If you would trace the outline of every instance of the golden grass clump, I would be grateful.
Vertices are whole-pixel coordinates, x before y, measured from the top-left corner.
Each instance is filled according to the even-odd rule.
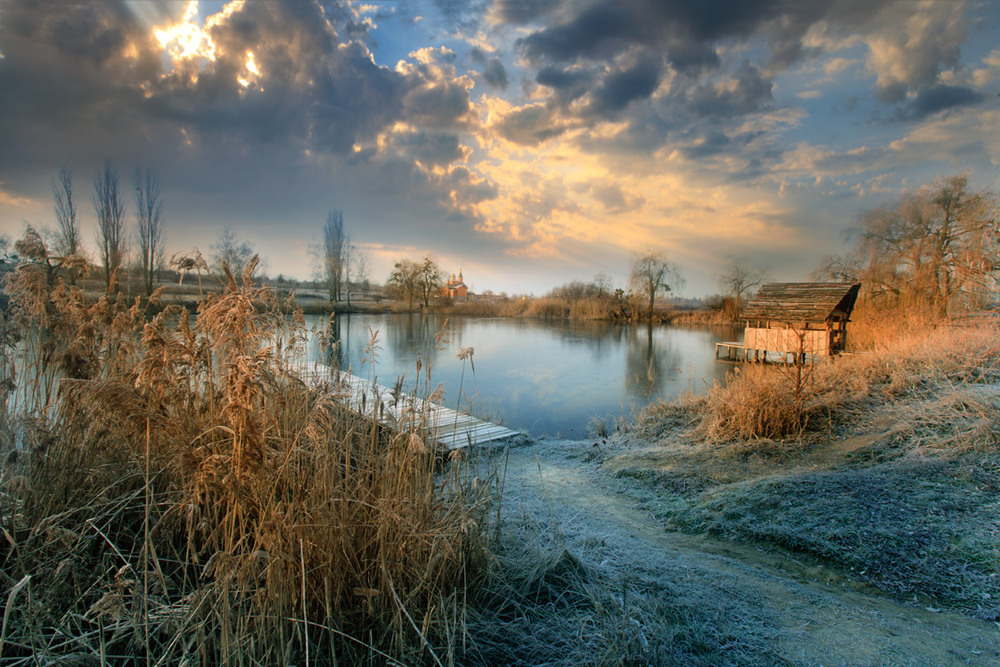
[[[148,320],[145,301],[103,298],[94,303],[36,262],[25,264],[6,279],[11,306],[0,327],[2,391],[14,393],[14,412],[4,413],[0,486],[0,522],[3,528],[0,576],[10,595],[0,639],[0,661],[124,661],[150,656],[164,664],[205,663],[441,663],[439,647],[460,648],[466,587],[486,553],[493,484],[471,481],[462,458],[444,461],[418,431],[394,435],[301,381],[293,370],[307,338],[300,313],[288,318],[271,290],[252,285],[253,261],[240,279],[226,272],[222,293],[205,297],[193,319],[185,309],[170,307]]]
[[[620,306],[609,297],[602,298],[596,297],[588,297],[574,301],[571,306],[569,316],[571,319],[594,320],[610,320],[620,316]]]
[[[531,300],[524,314],[531,317],[558,319],[564,319],[569,315],[570,309],[570,302],[564,298],[547,296]]]
[[[777,439],[800,432],[804,424],[803,416],[794,399],[786,376],[759,365],[749,365],[734,370],[723,384],[718,384],[710,390],[704,399],[693,399],[698,403],[703,415],[698,427],[699,434],[711,440],[768,438]]]

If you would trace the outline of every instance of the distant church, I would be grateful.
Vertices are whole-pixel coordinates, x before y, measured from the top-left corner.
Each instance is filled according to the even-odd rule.
[[[452,274],[444,289],[445,296],[455,300],[464,301],[468,296],[468,288],[464,281],[461,268],[458,275]]]

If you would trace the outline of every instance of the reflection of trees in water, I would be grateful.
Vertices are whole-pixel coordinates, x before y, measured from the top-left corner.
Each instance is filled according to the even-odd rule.
[[[625,385],[626,391],[630,397],[646,399],[661,392],[665,383],[677,378],[680,373],[681,354],[674,345],[654,345],[653,326],[650,322],[645,326],[630,328],[630,334],[626,339],[626,366]]]
[[[433,364],[443,351],[461,348],[466,326],[460,318],[450,319],[438,316],[428,316],[417,313],[395,315],[384,318],[373,318],[368,315],[353,315],[345,313],[332,317],[327,326],[327,336],[317,336],[319,361],[345,370],[351,368],[358,373],[371,338],[370,326],[376,331],[380,361],[375,364],[377,373],[383,363],[391,360],[383,355],[391,355],[393,365],[411,369],[419,359],[424,370]],[[370,370],[366,361],[365,368]]]
[[[524,324],[552,334],[562,342],[571,347],[582,347],[588,349],[594,358],[600,358],[606,353],[619,347],[626,336],[627,325],[605,321],[557,320],[527,320]]]
[[[432,367],[441,353],[460,344],[465,327],[460,318],[451,319],[438,316],[429,316],[417,313],[412,313],[393,318],[387,327],[388,331],[386,349],[391,349],[396,360],[404,367],[414,364],[419,358],[424,368]]]
[[[350,315],[331,316],[327,322],[325,331],[320,333],[318,340],[320,359],[320,363],[327,365],[334,368],[346,370],[350,364],[350,357],[348,352],[350,348]]]

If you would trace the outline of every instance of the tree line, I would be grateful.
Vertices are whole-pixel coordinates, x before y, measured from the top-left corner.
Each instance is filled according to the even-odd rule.
[[[848,238],[851,247],[843,254],[825,257],[813,279],[862,283],[862,297],[874,303],[921,308],[945,317],[956,309],[979,308],[996,302],[1000,267],[1000,229],[997,197],[992,191],[970,189],[967,176],[958,175],[939,179],[859,214]],[[148,167],[136,167],[132,178],[134,231],[127,231],[128,207],[119,171],[108,158],[93,178],[92,204],[97,224],[97,253],[108,293],[118,290],[118,277],[134,248],[133,260],[147,295],[153,292],[156,272],[164,267],[165,220],[163,195],[158,175]],[[632,257],[626,289],[614,289],[610,277],[599,273],[592,282],[574,281],[553,289],[548,296],[572,303],[582,299],[615,300],[626,305],[628,319],[654,319],[657,299],[673,292],[684,281],[677,267],[662,250],[651,250]],[[315,277],[322,283],[331,303],[351,302],[352,287],[368,281],[368,259],[346,232],[343,211],[331,208],[312,251]],[[64,163],[52,181],[56,227],[51,244],[58,258],[79,267],[85,265],[77,194],[71,168]],[[427,255],[421,260],[399,259],[386,280],[387,295],[406,301],[411,310],[416,302],[426,307],[442,292],[447,274]],[[741,308],[767,277],[767,270],[732,257],[718,278],[722,294],[716,298],[718,310],[737,320]],[[221,274],[223,265],[239,276],[257,251],[230,228],[225,228],[211,247],[212,269]],[[194,266],[200,258],[178,257]],[[69,276],[75,281],[80,269],[69,269]]]

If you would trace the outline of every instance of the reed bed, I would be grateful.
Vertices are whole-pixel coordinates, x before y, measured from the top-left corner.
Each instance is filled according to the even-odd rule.
[[[861,326],[855,336],[870,341],[867,347],[835,361],[813,360],[798,368],[794,366],[746,364],[736,368],[702,395],[686,395],[674,404],[653,404],[638,417],[637,427],[651,433],[659,432],[658,421],[677,419],[676,413],[689,414],[699,438],[718,443],[732,441],[745,451],[749,441],[766,448],[768,441],[799,438],[806,433],[827,428],[839,421],[859,419],[869,411],[871,402],[914,394],[943,400],[946,405],[965,405],[979,401],[976,387],[1000,382],[1000,328],[992,324],[966,327],[941,325],[912,328],[890,324],[877,326],[877,332]]]
[[[629,310],[626,304],[612,296],[571,298],[549,295],[540,297],[502,298],[461,303],[453,303],[438,310],[448,313],[473,316],[551,319],[560,319],[620,321],[629,319]],[[659,313],[660,319],[665,321],[670,319],[670,313]]]
[[[26,256],[32,259],[8,277],[5,287],[12,305],[0,324],[2,411],[3,468],[0,472],[0,581],[8,594],[0,637],[0,662],[146,662],[150,664],[443,664],[461,661],[468,587],[488,560],[495,478],[480,469],[478,479],[461,456],[444,460],[418,430],[394,434],[332,400],[333,385],[320,392],[299,380],[293,368],[307,337],[301,316],[269,290],[251,284],[252,265],[240,279],[227,273],[221,293],[201,300],[194,320],[183,308],[169,307],[149,320],[146,301],[104,297],[94,303],[60,279],[60,269],[41,244]]]

